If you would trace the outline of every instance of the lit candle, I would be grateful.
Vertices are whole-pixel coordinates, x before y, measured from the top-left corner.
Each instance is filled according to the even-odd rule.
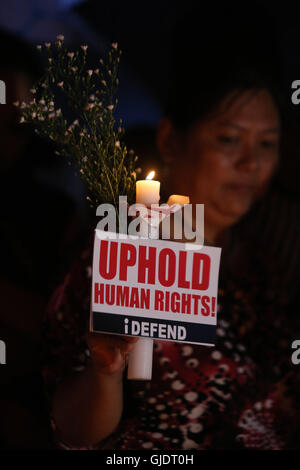
[[[155,173],[153,170],[148,175],[145,180],[140,180],[136,182],[136,203],[145,204],[143,205],[149,206],[152,204],[158,204],[160,199],[160,182],[153,180]]]
[[[153,341],[151,338],[140,338],[135,344],[129,356],[128,367],[128,373],[127,375],[128,379],[139,380],[151,380],[152,376]],[[152,179],[155,175],[155,171],[151,171],[145,180],[139,180],[136,184],[136,202],[148,206],[159,203],[160,195],[160,182]],[[144,224],[141,225],[141,236],[148,236],[148,222],[144,220]],[[159,226],[155,230],[159,231]]]

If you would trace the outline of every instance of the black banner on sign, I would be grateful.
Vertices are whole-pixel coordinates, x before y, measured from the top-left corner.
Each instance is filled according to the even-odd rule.
[[[182,322],[159,319],[154,319],[147,317],[133,316],[129,316],[109,313],[93,312],[93,318],[92,330],[96,332],[102,332],[118,334],[124,334],[132,336],[146,337],[163,340],[188,342],[198,344],[214,345],[216,338],[216,326],[186,322]]]

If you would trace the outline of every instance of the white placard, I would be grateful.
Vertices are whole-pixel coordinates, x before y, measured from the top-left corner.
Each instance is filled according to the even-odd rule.
[[[161,240],[156,240],[96,230],[94,245],[90,331],[136,336],[206,345],[214,345],[216,336],[218,283],[221,248]]]

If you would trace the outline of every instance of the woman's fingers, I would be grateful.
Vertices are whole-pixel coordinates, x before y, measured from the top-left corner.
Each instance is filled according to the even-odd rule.
[[[87,339],[91,353],[92,358],[99,368],[105,372],[112,373],[124,368],[128,353],[131,351],[138,339],[139,338],[120,335],[114,335],[94,333],[87,333]]]

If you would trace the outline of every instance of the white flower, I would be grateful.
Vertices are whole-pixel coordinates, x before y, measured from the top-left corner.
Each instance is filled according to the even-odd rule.
[[[36,118],[36,112],[33,112],[31,116],[33,119]]]
[[[48,58],[48,62],[51,63],[52,63],[52,58]]]
[[[23,101],[20,106],[21,109],[24,109],[26,107],[26,103]]]
[[[30,91],[33,95],[34,94],[36,93],[36,89],[32,88],[31,87]]]
[[[44,82],[41,86],[44,88],[47,88],[47,84],[45,83]]]
[[[114,105],[113,107],[113,105],[109,105],[108,104],[107,109],[112,110],[113,110]]]
[[[73,126],[75,126],[79,124],[79,122],[77,118],[73,123]]]
[[[60,34],[61,35],[56,36],[57,40],[62,41],[64,40],[64,36]]]
[[[50,42],[46,42],[45,45],[47,48],[50,48],[51,44]]]
[[[77,67],[71,67],[71,69],[74,73],[75,72],[77,71]]]
[[[53,112],[48,115],[48,116],[50,119],[55,117],[55,112]]]
[[[25,120],[23,116],[21,117],[19,122],[21,123],[25,122]]]
[[[88,45],[81,45],[81,49],[84,51],[86,51],[88,47]]]
[[[120,145],[120,141],[116,141],[115,143],[115,147],[118,147],[119,149]]]
[[[42,116],[38,116],[38,120],[43,121],[44,121],[44,117]]]
[[[68,57],[73,58],[74,56],[74,52],[68,52],[67,55]]]
[[[58,81],[57,86],[62,87],[63,87],[64,82],[62,81],[60,82],[59,83]]]
[[[60,108],[56,110],[56,116],[62,115],[61,114],[61,109]]]
[[[66,136],[70,135],[69,134],[67,130],[64,134]]]
[[[43,105],[45,104],[45,100],[43,99],[42,99],[38,102]]]
[[[13,101],[13,105],[18,107],[19,105],[19,101],[15,101],[14,103]]]
[[[83,174],[84,173],[83,169],[80,169],[80,173]]]
[[[113,44],[112,42],[112,47],[115,49],[117,49],[118,45],[118,43],[114,42]]]
[[[41,50],[42,46],[41,45],[37,45],[36,48],[36,49]]]
[[[82,160],[85,164],[88,160],[88,157],[86,156],[85,155],[82,159]]]
[[[89,99],[92,101],[96,100],[95,99],[95,95],[91,94],[93,95],[90,95]]]
[[[54,102],[52,101],[50,101],[49,104],[50,106],[54,106]]]
[[[87,70],[88,75],[91,76],[93,74],[93,70],[89,69],[91,70]]]

